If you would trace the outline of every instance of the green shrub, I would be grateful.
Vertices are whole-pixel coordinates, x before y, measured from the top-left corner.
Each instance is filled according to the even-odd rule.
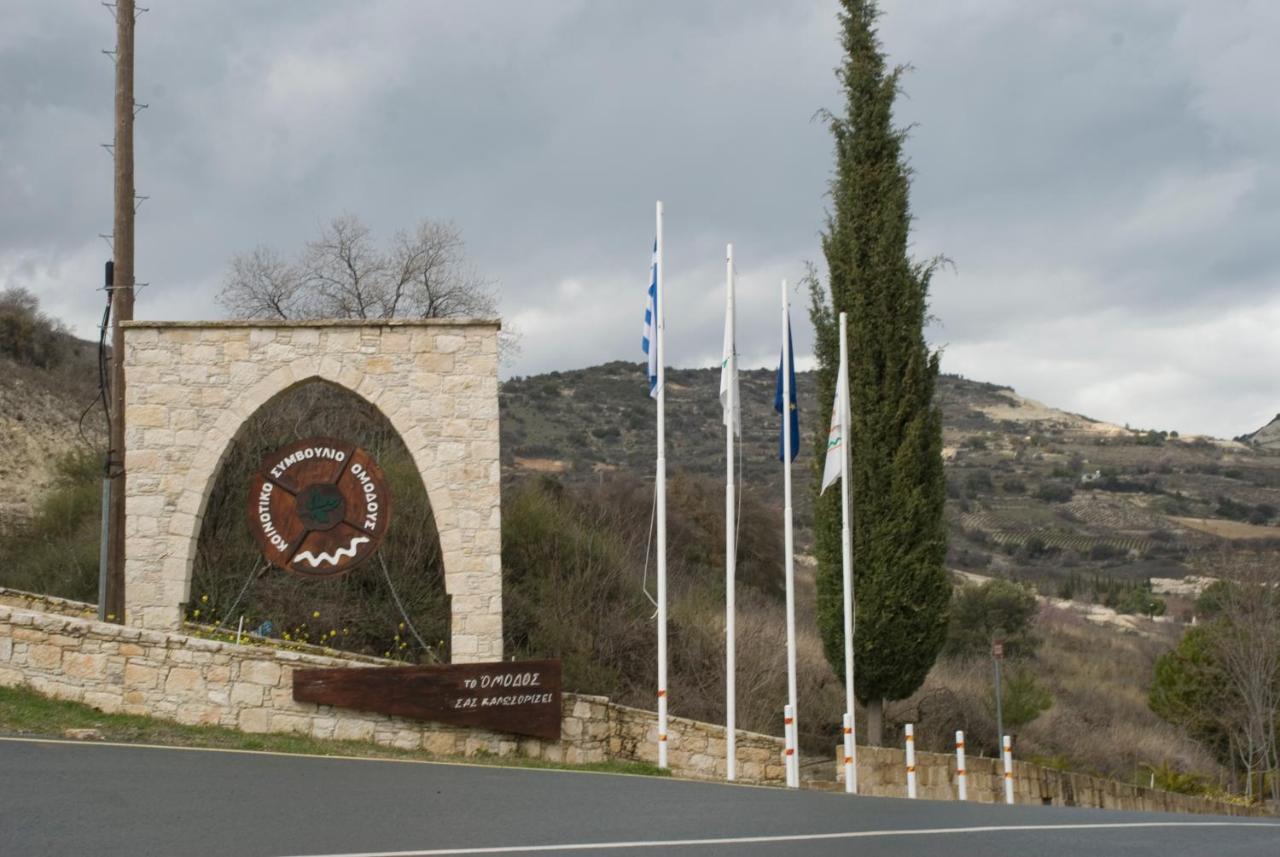
[[[1074,493],[1072,485],[1060,482],[1045,482],[1038,487],[1034,496],[1041,501],[1058,503],[1070,501]]]
[[[1035,592],[1029,587],[1001,579],[994,579],[980,585],[966,585],[956,590],[952,598],[947,642],[943,652],[951,657],[978,657],[988,655],[998,631],[1003,637],[1006,656],[1012,658],[1032,656],[1039,642],[1032,632],[1032,624],[1039,608]]]
[[[37,298],[26,289],[11,287],[0,291],[0,354],[11,358],[20,363],[41,368],[51,368],[61,364],[69,354],[72,341],[64,325],[39,311]]]
[[[1053,697],[1049,690],[1037,682],[1035,674],[1031,668],[1024,666],[1019,666],[1006,672],[1002,682],[1002,711],[1005,728],[1011,731],[1016,731],[1028,725],[1053,705]]]
[[[0,540],[0,585],[8,587],[78,600],[97,602],[103,467],[102,452],[85,446],[78,446],[58,460],[54,485],[39,502],[30,517],[21,521]]]

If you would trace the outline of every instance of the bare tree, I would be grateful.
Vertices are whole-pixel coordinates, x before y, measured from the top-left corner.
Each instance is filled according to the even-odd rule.
[[[1270,783],[1271,800],[1280,802],[1280,749],[1277,745],[1277,720],[1280,715],[1280,578],[1267,557],[1258,556],[1237,562],[1232,579],[1220,591],[1220,628],[1213,638],[1213,650],[1227,684],[1232,704],[1223,706],[1222,713],[1229,724],[1232,748],[1246,775],[1246,795],[1252,798],[1255,776],[1261,771],[1263,784]]]
[[[448,221],[424,220],[415,230],[397,232],[386,249],[379,247],[369,229],[354,215],[345,214],[331,220],[292,262],[271,248],[261,247],[234,257],[219,300],[230,313],[247,318],[351,318],[368,319],[470,317],[493,317],[498,307],[492,283],[477,274],[466,258],[464,241],[456,225]]]
[[[287,319],[299,317],[304,314],[302,281],[298,269],[271,248],[260,245],[249,252],[233,257],[225,286],[219,296],[219,300],[232,315],[241,318],[262,318]]]

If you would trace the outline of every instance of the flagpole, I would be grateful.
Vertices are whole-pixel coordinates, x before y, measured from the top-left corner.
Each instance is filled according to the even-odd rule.
[[[846,713],[844,738],[845,744],[845,788],[848,793],[858,793],[855,722],[854,664],[854,608],[851,541],[850,474],[851,415],[847,347],[847,315],[842,311],[839,316],[840,375],[844,380],[843,388],[839,392],[839,403],[841,426],[841,444],[842,555]]]
[[[788,786],[799,787],[798,709],[797,698],[795,626],[794,547],[792,513],[791,454],[791,357],[787,282],[784,278],[781,285],[782,307],[782,349],[783,417],[784,508],[785,576],[787,643],[788,695],[793,717],[793,734],[796,738],[788,772]]]
[[[728,350],[725,369],[729,379],[726,405],[729,418],[726,422],[725,563],[726,585],[726,776],[729,781],[736,780],[736,609],[735,599],[736,573],[734,438],[737,417],[736,358],[733,247],[731,242],[726,249],[726,322],[728,333]]]
[[[656,209],[657,298],[656,302],[657,394],[657,414],[656,503],[657,533],[658,686],[657,693],[658,719],[657,754],[659,768],[668,768],[667,737],[667,624],[665,454],[665,386],[664,309],[663,202],[657,201]]]

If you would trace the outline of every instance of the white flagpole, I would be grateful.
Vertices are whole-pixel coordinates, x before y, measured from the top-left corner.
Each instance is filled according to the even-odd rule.
[[[789,329],[789,309],[787,283],[784,279],[781,286],[782,302],[782,350],[783,418],[784,506],[785,575],[787,642],[788,696],[791,709],[793,734],[797,736],[788,777],[788,784],[792,787],[799,787],[798,711],[797,698],[795,626],[794,559],[791,470],[791,391],[790,387],[791,361]]]
[[[854,665],[854,607],[851,546],[850,473],[851,416],[847,346],[847,315],[841,311],[839,318],[840,373],[846,382],[839,392],[839,402],[841,425],[841,443],[842,553],[846,707],[845,734],[845,791],[857,794],[857,772],[855,722]]]
[[[657,401],[656,517],[657,521],[658,679],[657,703],[658,709],[658,767],[668,768],[667,738],[667,607],[666,578],[666,508],[665,485],[665,378],[664,319],[665,311],[663,237],[663,204],[658,200],[656,207],[657,297],[656,303]]]
[[[734,440],[737,414],[736,359],[733,246],[730,242],[726,249],[726,306],[729,347],[726,367],[728,386],[726,407],[730,416],[726,429],[725,562],[726,586],[726,779],[733,782],[736,778],[736,608],[735,600],[736,570]]]

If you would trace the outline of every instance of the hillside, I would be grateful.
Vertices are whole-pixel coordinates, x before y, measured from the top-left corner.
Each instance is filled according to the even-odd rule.
[[[0,291],[0,449],[0,481],[13,488],[0,497],[0,530],[31,511],[32,505],[51,485],[56,475],[58,459],[80,442],[98,443],[106,434],[101,408],[86,415],[82,425],[79,418],[98,392],[97,344],[80,340],[67,333],[59,323],[38,313],[33,298],[18,290]]]
[[[1002,386],[943,375],[936,395],[943,411],[950,533],[950,564],[957,569],[1033,582],[1046,594],[1116,600],[1122,589],[1191,575],[1204,553],[1260,546],[1280,537],[1280,457],[1262,447],[1166,432],[1133,430],[1047,407]],[[502,460],[507,478],[533,472],[552,473],[569,482],[608,479],[613,472],[653,473],[654,413],[638,364],[615,362],[587,369],[512,379],[502,386]],[[668,472],[723,478],[724,438],[718,395],[719,373],[714,368],[668,371]],[[743,433],[743,485],[767,505],[781,507],[781,468],[776,461],[778,418],[773,411],[774,371],[755,370],[742,373]],[[812,376],[799,372],[797,383],[804,443],[796,467],[796,508],[801,544],[806,541],[815,420],[825,426],[828,407],[815,407]],[[1186,612],[1190,600],[1173,593],[1169,608]]]
[[[1264,426],[1256,431],[1237,438],[1240,442],[1272,451],[1280,450],[1280,415],[1278,415]]]

